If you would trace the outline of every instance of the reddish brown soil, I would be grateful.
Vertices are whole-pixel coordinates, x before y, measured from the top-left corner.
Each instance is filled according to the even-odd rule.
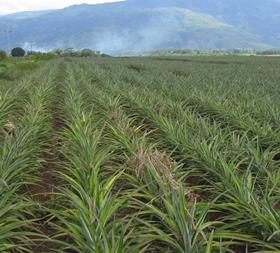
[[[39,172],[40,180],[36,184],[29,186],[28,185],[28,190],[32,196],[34,200],[38,201],[39,203],[43,205],[47,205],[52,196],[52,194],[56,191],[58,187],[62,185],[62,182],[60,178],[58,178],[56,167],[57,167],[57,159],[54,154],[46,152],[45,152],[43,157],[46,162],[42,168]]]
[[[46,209],[50,205],[53,200],[55,192],[58,192],[58,189],[63,183],[57,172],[59,169],[59,141],[54,137],[49,144],[50,147],[44,152],[43,157],[45,161],[43,166],[38,173],[40,179],[37,184],[28,186],[28,190],[31,195],[35,201],[39,203],[42,207],[42,213],[38,215],[41,216],[41,221],[37,222],[36,227],[43,235],[51,237],[56,231],[47,221],[48,217],[48,211],[44,211],[44,206]],[[38,241],[37,245],[32,248],[33,253],[53,252],[53,249],[58,248],[53,243],[41,241]],[[52,131],[57,132],[60,124],[57,124],[54,119],[53,127]]]

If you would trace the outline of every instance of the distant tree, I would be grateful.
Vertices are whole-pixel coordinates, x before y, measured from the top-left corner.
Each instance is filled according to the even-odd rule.
[[[64,50],[59,48],[55,49],[54,49],[50,52],[58,56],[61,56],[64,52]]]
[[[0,50],[0,61],[5,59],[7,56],[6,52],[4,50]]]
[[[101,53],[100,56],[103,57],[111,57],[111,56],[107,54]]]
[[[25,56],[25,50],[20,47],[15,47],[17,48],[13,48],[11,52],[11,55],[14,57],[21,57]]]
[[[84,49],[80,52],[80,56],[83,57],[90,57],[94,56],[94,51],[90,49],[86,49],[88,48]]]
[[[233,54],[240,54],[242,50],[238,49],[234,49],[233,52]]]

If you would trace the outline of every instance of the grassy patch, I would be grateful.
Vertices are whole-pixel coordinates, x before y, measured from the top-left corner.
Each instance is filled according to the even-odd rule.
[[[9,58],[4,60],[0,62],[0,84],[4,83],[7,81],[12,81],[20,77],[27,72],[31,71],[38,67],[43,62],[38,62],[28,57],[24,57],[26,58]]]

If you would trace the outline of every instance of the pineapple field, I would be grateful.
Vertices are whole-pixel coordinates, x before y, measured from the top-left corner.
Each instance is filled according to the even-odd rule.
[[[280,252],[280,61],[279,57],[200,57],[109,57],[89,59],[75,58],[63,58],[50,60],[17,80],[1,82],[0,92],[0,252],[23,252],[108,253],[264,253]]]

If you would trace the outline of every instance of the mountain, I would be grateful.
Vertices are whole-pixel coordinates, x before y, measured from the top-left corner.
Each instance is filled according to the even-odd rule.
[[[142,51],[161,48],[231,49],[232,48],[250,48],[263,49],[275,47],[280,47],[280,0],[156,0],[129,0],[121,2],[91,5],[85,4],[71,6],[63,9],[46,11],[30,12],[24,12],[0,16],[0,26],[2,30],[12,30],[11,42],[12,46],[23,46],[28,50],[32,44],[35,49],[46,50],[57,48],[73,47],[78,49],[87,47],[110,53],[119,53],[123,51]],[[0,41],[0,48],[6,48],[7,42],[3,37]]]

